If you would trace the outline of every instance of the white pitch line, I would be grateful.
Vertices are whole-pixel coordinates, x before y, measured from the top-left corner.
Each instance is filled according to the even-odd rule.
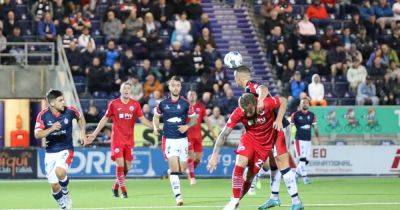
[[[88,208],[75,208],[73,209],[82,210],[100,210],[115,209],[113,210],[120,209],[177,209],[175,208],[184,209],[190,209],[197,208],[195,209],[212,208],[222,208],[223,206],[216,205],[214,206],[204,205],[206,206],[184,206],[180,207],[174,206],[144,206],[116,207],[110,207]],[[390,206],[395,206],[400,205],[400,202],[388,202],[386,203],[358,203],[336,204],[330,203],[324,204],[305,204],[305,207],[334,207],[353,206],[366,206],[370,205],[375,206],[379,205]],[[48,208],[45,208],[41,209],[2,209],[5,210],[54,210],[56,209]],[[258,205],[241,205],[241,207],[258,207]],[[283,207],[290,207],[290,205],[280,205]]]

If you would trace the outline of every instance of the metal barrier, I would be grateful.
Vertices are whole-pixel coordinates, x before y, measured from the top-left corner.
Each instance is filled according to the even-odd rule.
[[[54,67],[56,63],[55,58],[55,43],[51,42],[9,42],[1,44],[6,46],[6,52],[0,53],[0,66],[15,65],[15,62],[8,62],[14,59],[21,59],[21,63],[16,63],[22,66],[34,65],[49,65]],[[46,58],[50,58],[50,62],[47,64],[44,62],[40,62],[36,63],[34,62],[34,58],[39,58],[43,61]],[[15,51],[12,49],[19,49]]]

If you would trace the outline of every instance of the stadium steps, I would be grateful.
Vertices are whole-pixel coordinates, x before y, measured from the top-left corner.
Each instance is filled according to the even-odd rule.
[[[203,0],[202,2],[203,12],[207,13],[209,17],[211,28],[211,30],[217,46],[217,51],[223,56],[230,51],[239,51],[243,57],[244,64],[251,67],[254,79],[263,83],[264,84],[268,84],[271,92],[276,94],[277,91],[271,70],[267,61],[265,54],[257,37],[257,32],[251,21],[247,10],[243,7],[239,9],[234,9],[228,5],[220,2],[209,0]],[[236,86],[233,86],[234,92],[236,96],[240,96],[244,90]],[[232,84],[234,84],[234,80],[233,71],[228,71],[228,77]]]

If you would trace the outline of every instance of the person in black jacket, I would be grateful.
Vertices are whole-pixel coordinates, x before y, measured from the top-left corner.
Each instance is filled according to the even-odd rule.
[[[95,92],[96,91],[105,91],[107,90],[107,86],[104,82],[106,79],[106,72],[104,67],[100,65],[100,58],[96,57],[95,57],[92,62],[92,66],[89,67],[86,71],[86,73],[88,77],[88,88],[91,93]]]
[[[12,46],[9,46],[8,49],[10,53],[14,55],[15,60],[18,64],[23,65],[25,61],[24,50],[24,49],[23,45],[16,45]],[[21,30],[17,25],[13,30],[12,35],[8,37],[7,38],[7,42],[25,42],[24,38],[21,35]]]

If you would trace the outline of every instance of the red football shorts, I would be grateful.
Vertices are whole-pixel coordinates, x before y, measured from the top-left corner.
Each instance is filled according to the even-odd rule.
[[[263,146],[258,143],[257,143],[249,137],[247,136],[242,136],[240,143],[236,151],[236,154],[245,156],[247,157],[249,161],[248,163],[249,171],[251,171],[255,174],[257,174],[267,159],[270,152],[272,148],[272,145],[269,145]]]
[[[122,158],[127,161],[132,161],[133,159],[133,155],[132,153],[133,147],[131,146],[124,145],[126,146],[112,146],[111,149],[111,158],[114,162],[117,158]]]
[[[278,156],[287,153],[289,154],[289,165],[291,168],[295,168],[297,167],[291,154],[288,152],[286,144],[285,136],[283,131],[279,131],[276,139],[275,144],[276,156]],[[271,161],[270,162],[270,166],[275,167],[277,167],[275,161],[273,160]],[[271,152],[270,156],[269,154],[270,159],[274,159],[274,155],[272,151]]]
[[[194,138],[190,138],[188,139],[189,141],[189,151],[194,151],[196,153],[202,153],[203,151],[202,143],[202,139]]]

